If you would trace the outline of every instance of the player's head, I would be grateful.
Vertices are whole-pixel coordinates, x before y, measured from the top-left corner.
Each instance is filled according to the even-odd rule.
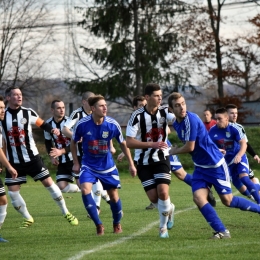
[[[88,101],[89,97],[91,97],[95,95],[93,92],[87,91],[88,92],[84,92],[82,95],[82,104],[85,111],[85,112],[90,113],[91,111]]]
[[[151,107],[156,107],[160,106],[160,105],[162,101],[162,93],[161,89],[159,85],[155,83],[150,83],[146,85],[144,95],[145,93],[145,99],[147,100],[147,104]]]
[[[5,105],[3,96],[0,96],[0,120],[1,122],[4,118],[5,112]]]
[[[238,109],[236,105],[232,104],[228,104],[227,106],[226,104],[226,109],[229,117],[229,121],[235,123],[237,121],[238,113]]]
[[[63,101],[56,99],[52,101],[51,106],[51,110],[53,114],[53,116],[55,120],[61,120],[65,115],[65,106]]]
[[[13,109],[15,109],[19,108],[22,104],[22,93],[20,89],[21,88],[15,87],[10,87],[5,90],[5,98],[8,103],[9,107]]]
[[[226,108],[222,107],[220,108],[218,108],[215,113],[215,117],[217,122],[217,127],[220,128],[225,128],[227,127],[229,122],[229,118]]]
[[[205,109],[203,113],[204,121],[205,122],[209,123],[212,119],[212,113],[210,109]]]
[[[94,116],[99,117],[99,118],[102,117],[106,116],[107,112],[107,105],[105,99],[102,95],[96,95],[89,97],[88,101],[89,103],[89,105]]]
[[[135,110],[142,107],[146,105],[147,102],[146,101],[145,97],[140,95],[138,95],[134,97],[132,103],[134,110]]]
[[[177,92],[173,92],[168,98],[168,102],[169,110],[173,112],[175,114],[177,121],[180,121],[185,118],[187,112],[186,103],[184,98],[181,94]]]

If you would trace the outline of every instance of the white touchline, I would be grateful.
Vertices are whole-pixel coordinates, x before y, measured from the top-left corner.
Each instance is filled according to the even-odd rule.
[[[93,253],[94,253],[103,249],[120,244],[135,237],[137,237],[145,233],[151,229],[156,225],[158,225],[159,221],[155,221],[151,223],[144,228],[133,234],[129,236],[121,238],[112,242],[107,243],[102,245],[103,246],[98,246],[90,250],[84,250],[80,252],[74,256],[70,258],[67,259],[70,260],[78,260],[85,256],[86,255]],[[191,210],[198,208],[196,207],[198,206],[194,206],[181,210],[177,211],[173,214],[175,215]],[[238,194],[238,192],[237,191],[232,194],[234,195]],[[215,200],[218,202],[221,200]]]

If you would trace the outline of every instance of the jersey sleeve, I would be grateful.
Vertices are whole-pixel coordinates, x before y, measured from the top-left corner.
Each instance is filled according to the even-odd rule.
[[[78,142],[81,138],[82,137],[81,128],[82,124],[79,124],[79,121],[75,126],[75,128],[73,132],[72,139],[73,140],[75,141],[73,142]]]
[[[39,118],[39,116],[33,109],[29,108],[28,109],[30,112],[30,120],[31,124],[36,124],[36,123]]]
[[[198,133],[198,129],[199,123],[198,125],[198,120],[200,120],[198,116],[187,116],[185,119],[185,129],[186,127],[185,136],[185,141],[196,141],[196,140]]]
[[[133,137],[135,138],[137,134],[139,127],[140,122],[139,121],[139,115],[134,113],[130,116],[130,118],[127,125],[126,132],[126,136]]]

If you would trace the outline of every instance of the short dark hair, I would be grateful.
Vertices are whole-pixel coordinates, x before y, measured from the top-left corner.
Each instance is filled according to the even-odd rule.
[[[218,114],[223,114],[227,113],[227,109],[225,107],[221,107],[221,108],[216,109],[215,113]]]
[[[5,91],[5,97],[8,96],[10,96],[12,90],[17,89],[21,89],[19,87],[13,86],[12,87],[8,87]]]
[[[88,99],[90,96],[94,96],[95,94],[93,92],[89,91],[85,92],[82,94],[82,100],[88,100]]]
[[[208,108],[207,108],[202,112],[207,112],[207,111],[211,113],[212,116],[213,114],[213,113],[212,109]]]
[[[181,96],[183,95],[177,92],[173,92],[173,94],[172,92],[168,98],[168,106],[171,108],[173,108],[172,103],[173,100],[176,100],[184,96]]]
[[[138,101],[142,101],[141,102],[145,100],[145,97],[141,95],[138,95],[134,97],[132,101],[132,105],[133,107],[136,106],[137,108],[138,104]]]
[[[88,98],[88,102],[90,106],[94,106],[97,102],[101,100],[105,100],[105,98],[101,95],[94,95],[96,96],[92,96]]]
[[[227,104],[225,108],[228,110],[229,109],[237,109],[238,107],[234,104]]]
[[[155,91],[161,90],[161,89],[160,85],[159,85],[155,83],[148,83],[145,88],[145,92],[143,93],[146,95],[150,95],[148,96],[153,95],[151,94]]]
[[[0,95],[0,101],[3,101],[4,103],[4,97]]]
[[[55,103],[58,102],[63,102],[60,100],[57,99],[53,100],[51,104],[51,108],[54,109],[55,107]]]

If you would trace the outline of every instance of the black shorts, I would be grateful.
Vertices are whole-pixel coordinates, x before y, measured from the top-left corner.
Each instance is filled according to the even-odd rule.
[[[2,196],[6,195],[4,186],[2,181],[0,177],[0,196]]]
[[[28,175],[34,179],[34,181],[38,181],[38,180],[42,181],[50,176],[49,172],[44,163],[42,159],[42,158],[38,155],[34,157],[34,159],[29,162],[17,164],[11,164],[13,168],[15,168],[18,174],[18,176],[16,179],[12,179],[12,177],[10,173],[6,169],[6,173],[5,184],[8,186],[16,185],[20,185],[27,182],[27,178],[26,176]]]
[[[168,184],[168,186],[171,182],[171,177],[170,164],[169,160],[165,160],[158,162],[148,165],[137,165],[137,174],[140,180],[145,191],[147,191],[155,188],[159,184]]]
[[[72,172],[73,162],[74,161],[70,161],[68,162],[59,164],[58,167],[56,174],[56,180],[57,182],[61,181],[74,182],[74,176]]]

